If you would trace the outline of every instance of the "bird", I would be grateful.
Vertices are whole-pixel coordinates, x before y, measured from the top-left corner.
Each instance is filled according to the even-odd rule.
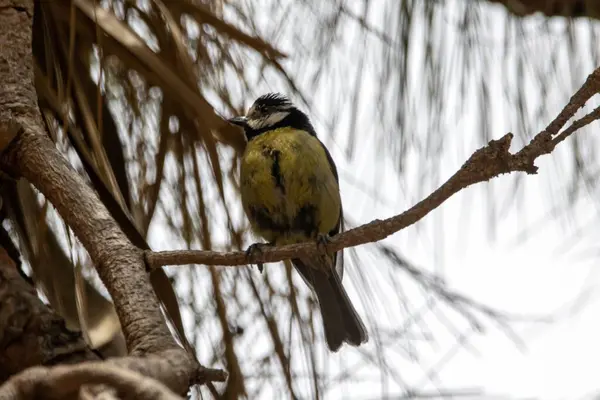
[[[309,117],[281,93],[267,93],[257,98],[244,116],[229,118],[229,122],[243,128],[247,142],[240,164],[240,181],[241,201],[253,231],[268,242],[249,246],[248,251],[260,250],[260,246],[273,246],[304,242],[315,240],[319,244],[326,242],[330,237],[343,231],[343,212],[336,165],[326,146],[319,140]],[[294,268],[316,295],[321,313],[326,341],[330,351],[337,352],[344,342],[355,347],[368,341],[368,332],[342,284],[343,272],[343,250],[333,254],[304,256],[291,259]]]

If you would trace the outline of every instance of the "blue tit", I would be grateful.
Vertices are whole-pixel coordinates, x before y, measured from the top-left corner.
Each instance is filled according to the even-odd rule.
[[[343,230],[343,214],[336,166],[328,150],[319,139],[307,115],[296,107],[288,98],[280,94],[270,93],[258,98],[251,107],[246,116],[233,118],[228,121],[243,128],[248,142],[242,157],[240,174],[241,196],[243,207],[253,230],[272,245],[280,245],[318,240],[332,236]],[[331,351],[337,351],[344,342],[357,347],[368,340],[367,331],[342,285],[343,267],[343,255],[340,251],[334,255],[302,257],[291,260],[295,268],[317,297],[322,317],[327,344]]]

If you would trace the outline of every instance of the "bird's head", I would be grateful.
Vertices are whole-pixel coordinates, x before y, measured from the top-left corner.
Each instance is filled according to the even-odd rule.
[[[288,126],[300,129],[305,129],[310,131],[314,131],[306,115],[301,111],[284,95],[277,93],[269,93],[258,97],[248,111],[246,116],[235,117],[228,120],[231,123],[243,127],[247,138],[249,140],[264,132],[274,129]]]

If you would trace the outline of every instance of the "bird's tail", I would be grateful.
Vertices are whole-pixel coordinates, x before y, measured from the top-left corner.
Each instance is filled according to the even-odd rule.
[[[368,335],[365,327],[360,317],[356,311],[343,286],[340,278],[333,268],[329,276],[321,270],[310,266],[308,260],[293,259],[292,261],[295,267],[304,279],[313,289],[317,297],[321,312],[323,321],[325,334],[328,346],[331,351],[337,351],[344,341],[353,346],[358,346],[368,340]]]

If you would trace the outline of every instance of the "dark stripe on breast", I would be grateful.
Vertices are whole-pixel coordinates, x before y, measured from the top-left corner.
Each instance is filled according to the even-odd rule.
[[[286,190],[285,189],[282,173],[280,165],[280,158],[281,152],[268,146],[263,146],[262,151],[263,157],[271,159],[272,164],[271,167],[271,174],[275,182],[275,186],[281,190],[282,194],[285,194]]]
[[[275,179],[275,183],[276,187],[280,188],[283,194],[285,194],[285,189],[283,179],[281,172],[279,160],[280,156],[280,150],[271,150],[271,156],[273,160],[272,164],[271,173],[274,179]]]

